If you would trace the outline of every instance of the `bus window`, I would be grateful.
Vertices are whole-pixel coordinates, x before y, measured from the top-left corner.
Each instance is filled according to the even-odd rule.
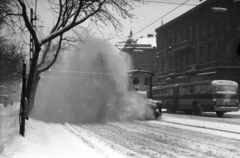
[[[163,95],[167,95],[167,90],[165,89],[163,89]]]
[[[185,95],[186,93],[186,87],[183,87],[182,91],[182,95]]]
[[[173,95],[173,88],[172,88],[170,89],[169,90],[169,95]]]
[[[153,97],[154,96],[156,96],[156,91],[154,89],[152,92]],[[148,92],[149,92],[149,91],[148,90]]]
[[[195,87],[191,86],[189,88],[189,94],[194,94],[194,88]]]
[[[208,93],[209,91],[209,85],[202,85],[202,93]]]
[[[201,93],[201,85],[196,85],[195,88],[195,94],[197,94]]]
[[[182,95],[182,88],[184,87],[180,87],[179,90],[179,95]]]
[[[226,91],[226,87],[223,85],[218,85],[216,89],[216,92],[219,93],[225,93]]]
[[[184,94],[187,95],[189,94],[189,87],[185,87],[184,90]]]
[[[213,86],[212,88],[212,92],[215,93],[230,93],[237,94],[237,87],[232,86],[220,85],[216,85],[218,86]]]
[[[227,92],[230,93],[235,93],[236,95],[237,91],[236,87],[231,86],[227,86]]]

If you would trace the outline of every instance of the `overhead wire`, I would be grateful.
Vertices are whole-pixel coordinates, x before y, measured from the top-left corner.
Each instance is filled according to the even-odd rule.
[[[180,3],[172,2],[168,2],[164,1],[166,2],[156,1],[144,0],[144,2],[152,3],[156,3],[169,4],[175,4],[173,5],[182,4]],[[182,5],[196,6],[196,4],[184,4]]]
[[[153,24],[161,19],[174,11],[180,7],[186,4],[189,0],[186,0],[186,1],[182,3],[178,6],[168,12],[156,20],[151,23],[140,30],[134,34],[133,35],[133,36],[144,30]]]

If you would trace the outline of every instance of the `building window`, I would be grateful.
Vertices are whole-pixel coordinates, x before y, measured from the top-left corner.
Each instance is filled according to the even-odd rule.
[[[196,57],[197,53],[196,55],[196,49],[194,47],[192,50],[192,64],[196,64],[197,56]]]
[[[133,85],[137,85],[141,83],[140,82],[138,78],[136,78],[138,77],[134,78],[133,83]]]
[[[196,40],[197,38],[197,24],[193,25],[192,33],[193,35],[193,40]]]
[[[188,53],[188,57],[187,62],[188,60],[188,65],[191,65],[192,63],[192,52],[190,50]]]
[[[180,31],[178,29],[177,36],[177,43],[181,42],[180,41]]]
[[[174,37],[174,43],[175,45],[178,44],[178,34],[177,30],[175,30]]]
[[[237,56],[240,56],[240,43],[238,43],[237,50],[236,52]]]
[[[144,84],[147,85],[149,85],[149,78],[147,77],[146,76]]]
[[[169,57],[169,69],[173,69],[173,56],[171,54]]]
[[[205,20],[203,20],[201,26],[201,38],[205,37],[206,30],[205,29]]]
[[[188,64],[188,55],[189,57],[188,52],[186,52],[185,59],[185,66],[189,65]]]
[[[185,56],[184,52],[181,56],[181,60],[180,63],[181,61],[180,68],[181,69],[185,67]]]
[[[209,43],[208,51],[209,53],[208,58],[209,60],[207,61],[212,62],[214,57],[213,54],[214,56],[213,49],[213,44],[211,43]]]
[[[192,27],[190,26],[188,31],[189,33],[189,38],[187,39],[192,40]]]
[[[209,26],[210,30],[209,28],[209,34],[212,35],[213,35],[213,20],[210,20],[210,28]]]
[[[162,72],[166,71],[165,70],[165,60],[163,56],[162,60],[161,64],[162,62]]]
[[[205,63],[206,57],[205,59],[206,54],[203,46],[200,46],[199,59],[200,64],[201,64]]]

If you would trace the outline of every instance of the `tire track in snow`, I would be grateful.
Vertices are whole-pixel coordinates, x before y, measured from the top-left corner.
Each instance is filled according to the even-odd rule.
[[[183,156],[184,157],[192,157],[193,154],[194,156],[195,157],[210,157],[201,150],[196,150],[199,149],[199,143],[195,143],[194,141],[189,141],[185,136],[182,140],[176,132],[175,135],[170,132],[171,131],[167,132],[166,131],[161,129],[163,127],[160,127],[162,126],[150,128],[152,127],[147,125],[149,124],[144,124],[138,123],[142,121],[134,121],[134,122],[130,124],[122,123],[109,123],[113,126],[132,132],[133,135],[139,135],[139,137],[142,137],[146,139],[145,142],[149,140],[158,147],[162,147],[165,153],[169,152],[170,157],[172,157],[174,152],[176,155],[174,156],[179,157]],[[191,142],[191,146],[186,146],[190,143],[188,142]],[[173,130],[170,127],[169,130]],[[163,151],[159,151],[157,152],[161,152]]]
[[[89,125],[82,127],[90,131],[92,131],[96,134],[118,144],[134,151],[138,153],[147,157],[155,158],[164,157],[168,157],[175,158],[173,157],[179,158],[180,156],[174,152],[170,150],[163,150],[167,148],[167,146],[162,142],[161,142],[159,138],[149,139],[149,137],[145,137],[141,135],[142,131],[138,131],[141,133],[135,133],[125,129],[123,129],[119,127],[113,126],[112,123],[111,123],[100,125]]]
[[[193,130],[183,128],[187,125],[182,125],[182,127],[178,126],[176,127],[171,124],[166,125],[165,122],[159,121],[136,121],[136,123],[141,124],[142,124],[143,131],[144,130],[149,131],[156,131],[154,132],[161,130],[161,133],[165,135],[172,137],[177,137],[178,139],[178,143],[181,139],[181,144],[184,144],[188,142],[192,142],[190,148],[199,146],[199,149],[195,148],[196,151],[201,150],[198,152],[210,153],[212,158],[213,156],[220,157],[229,157],[230,155],[234,155],[231,157],[240,157],[240,149],[236,146],[239,146],[239,141],[236,139],[228,139],[230,138],[224,136],[224,134],[219,136],[219,135],[214,133],[214,130],[208,131],[208,129],[207,128],[205,132],[203,131],[198,131],[197,129]],[[168,132],[160,129],[163,128],[162,127],[169,128]]]
[[[136,158],[145,158],[144,156],[140,155],[137,153],[117,144],[99,136],[86,129],[82,128],[84,126],[71,125],[67,123],[64,125],[65,129],[69,131],[75,135],[89,146],[94,149],[106,155],[106,157],[119,158],[129,158],[127,157]]]

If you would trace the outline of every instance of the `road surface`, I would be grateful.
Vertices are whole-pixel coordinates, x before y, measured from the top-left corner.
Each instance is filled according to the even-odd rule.
[[[113,150],[123,154],[127,157],[157,157],[155,158],[164,157],[175,158],[184,157],[197,157],[201,158],[212,157],[220,158],[235,157],[240,157],[240,129],[238,126],[239,120],[238,113],[233,115],[229,115],[224,118],[218,118],[210,114],[199,117],[190,115],[174,114],[168,114],[164,113],[163,118],[156,120],[125,122],[110,122],[103,124],[95,124],[79,125],[65,124],[65,129],[68,130],[78,138],[85,141],[90,146],[99,150],[106,151]]]

